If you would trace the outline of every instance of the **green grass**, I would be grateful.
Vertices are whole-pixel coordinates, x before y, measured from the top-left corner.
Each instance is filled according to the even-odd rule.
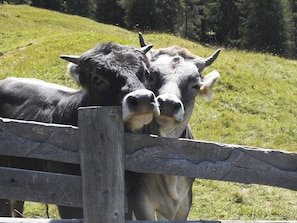
[[[297,151],[297,80],[296,75],[297,61],[287,60],[273,55],[233,50],[223,49],[217,61],[203,73],[216,69],[220,72],[221,78],[215,89],[214,99],[210,102],[205,102],[197,98],[195,109],[190,124],[197,139],[252,146],[280,150]],[[0,5],[0,79],[10,76],[29,77],[34,77],[76,88],[74,81],[66,75],[66,62],[59,59],[59,54],[79,54],[89,49],[100,42],[117,42],[123,44],[138,45],[138,34],[117,27],[97,23],[88,19],[24,6]],[[220,219],[297,220],[297,193],[286,189],[257,185],[251,185],[196,179],[194,187],[194,202],[190,215],[190,219]],[[188,48],[191,52],[204,57],[210,55],[216,48],[206,47],[168,34],[144,34],[147,43],[153,43],[155,48],[179,45]],[[28,202],[24,213],[26,217],[46,217],[45,206]],[[50,218],[57,218],[58,214],[54,205],[50,205]]]

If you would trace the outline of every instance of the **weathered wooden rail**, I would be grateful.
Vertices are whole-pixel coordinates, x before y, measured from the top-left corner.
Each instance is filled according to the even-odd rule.
[[[48,160],[81,165],[82,176],[77,176],[4,167],[0,167],[0,199],[8,199],[32,201],[77,207],[84,207],[84,222],[123,223],[124,219],[124,169],[139,172],[149,172],[189,176],[199,178],[237,182],[249,184],[263,184],[297,190],[297,153],[262,149],[258,148],[201,141],[163,138],[154,136],[124,133],[119,107],[91,107],[80,109],[78,127],[3,119],[0,119],[0,156],[9,156]],[[15,219],[8,218],[0,218],[0,222],[34,222],[38,223],[49,222],[53,223],[58,222],[82,222],[82,220]],[[232,221],[191,221],[195,222],[222,222],[226,223]]]

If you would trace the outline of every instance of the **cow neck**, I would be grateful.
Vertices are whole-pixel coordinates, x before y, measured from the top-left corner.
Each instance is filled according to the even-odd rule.
[[[76,92],[66,93],[61,101],[57,105],[53,114],[53,123],[60,124],[72,125],[77,126],[78,124],[78,108],[81,107],[86,107],[87,105],[86,93],[85,90],[79,90]]]

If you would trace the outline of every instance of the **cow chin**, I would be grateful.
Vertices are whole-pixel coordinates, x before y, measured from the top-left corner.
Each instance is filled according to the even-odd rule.
[[[154,119],[156,123],[160,126],[171,126],[175,124],[177,122],[179,123],[180,121],[175,118],[175,117],[167,115],[161,114],[159,115],[161,116],[154,118],[156,119]]]
[[[125,123],[125,127],[129,129],[131,131],[135,131],[140,129],[151,122],[153,122],[152,121],[154,117],[153,113],[143,113],[139,114],[135,114],[130,116],[128,120],[126,118]]]

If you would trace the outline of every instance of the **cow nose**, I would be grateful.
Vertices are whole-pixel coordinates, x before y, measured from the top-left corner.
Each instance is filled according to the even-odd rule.
[[[128,105],[131,109],[135,109],[140,106],[144,105],[151,105],[152,102],[153,104],[155,100],[152,94],[151,96],[144,94],[146,95],[133,94],[135,95],[130,95],[127,97],[127,101]]]
[[[158,118],[156,119],[160,121],[162,118],[167,117],[164,119],[168,119],[168,117],[170,117],[178,122],[182,122],[184,119],[185,111],[184,106],[182,102],[176,95],[172,94],[162,94],[157,97],[160,109],[160,118]]]
[[[155,106],[157,106],[157,101],[155,96],[154,93],[148,90],[143,90],[141,91],[137,91],[130,93],[127,97],[126,102],[129,108],[134,111],[143,109],[144,110],[148,108],[152,108]]]
[[[165,96],[165,94],[163,95],[159,95],[157,98],[159,105],[161,114],[172,115],[176,114],[180,112],[184,113],[184,108],[182,103],[176,96],[167,94]]]
[[[152,91],[145,89],[140,89],[135,91],[131,92],[125,96],[122,103],[123,109],[123,117],[124,121],[132,115],[142,114],[146,113],[150,113],[154,116],[159,116],[160,114],[159,105],[156,98],[154,93]]]

